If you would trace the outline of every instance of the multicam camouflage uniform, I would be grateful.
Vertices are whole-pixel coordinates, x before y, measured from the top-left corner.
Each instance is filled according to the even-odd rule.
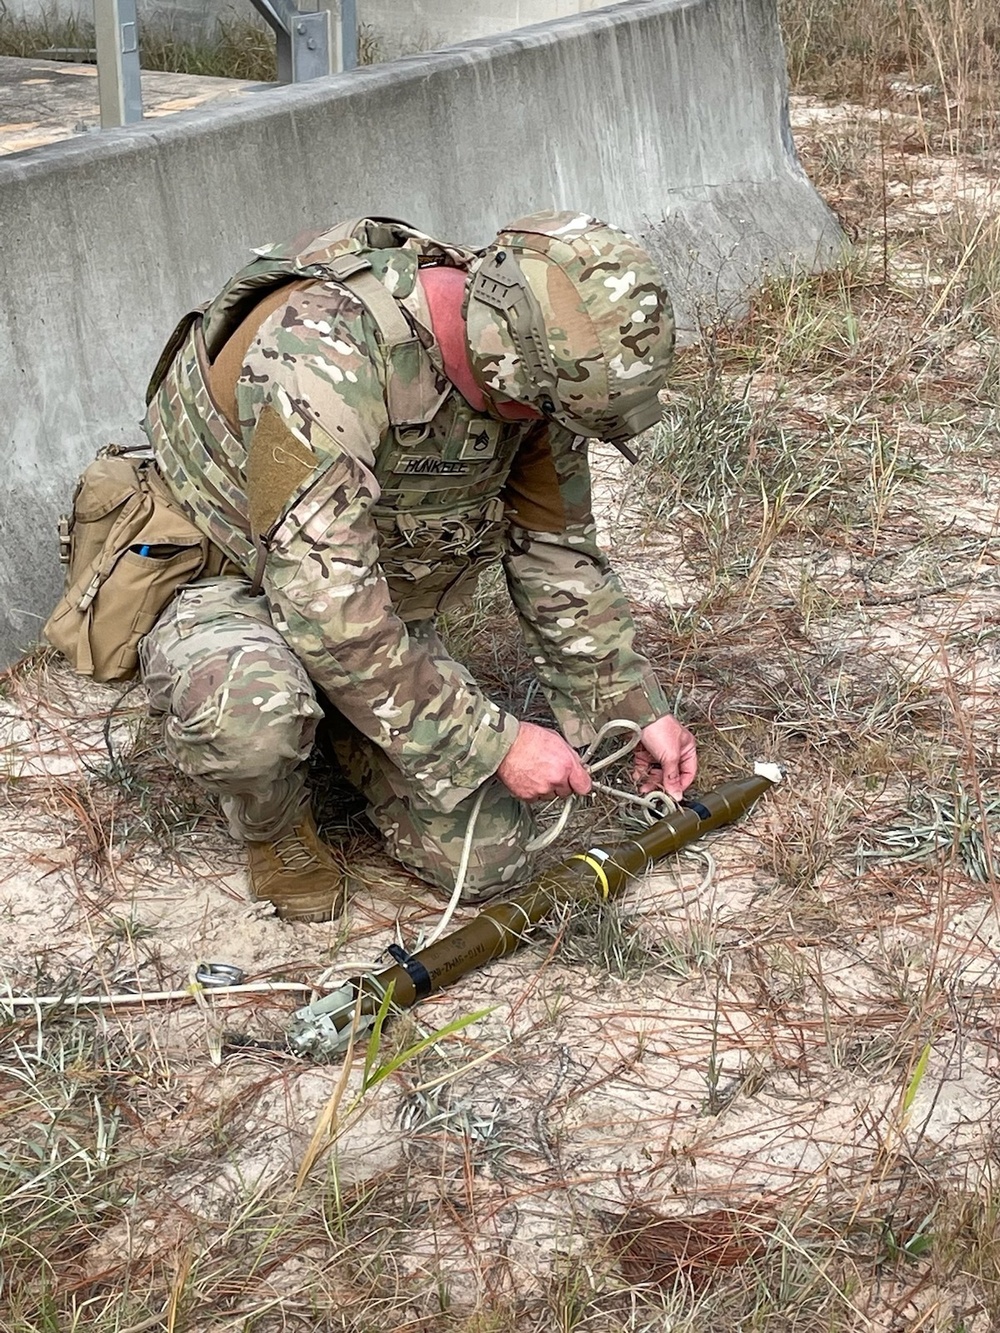
[[[468,885],[470,897],[522,876],[531,815],[494,776],[519,726],[446,651],[432,624],[439,611],[467,599],[481,570],[501,560],[537,674],[568,741],[580,746],[611,716],[649,723],[669,710],[649,667],[633,646],[634,627],[618,581],[595,542],[585,440],[557,423],[501,422],[474,410],[446,378],[417,269],[422,262],[472,269],[477,257],[398,225],[367,223],[268,250],[199,317],[181,326],[155,376],[146,427],[163,474],[192,519],[248,574],[264,550],[261,597],[241,578],[220,579],[183,590],[142,645],[143,675],[174,762],[221,794],[234,834],[250,840],[276,836],[304,798],[304,765],[322,712],[313,689],[322,691],[341,717],[335,751],[398,860],[431,881],[450,889],[473,797],[487,783]],[[647,333],[671,318],[665,291],[617,277],[624,324],[603,392],[611,395],[642,360]],[[482,319],[473,370],[510,397],[517,361]],[[406,320],[390,346],[371,278]],[[578,240],[593,220],[552,214],[552,235]],[[599,281],[603,256],[589,258]],[[247,274],[259,287],[247,302]],[[576,349],[565,378],[578,374]],[[593,356],[609,361],[598,339]]]

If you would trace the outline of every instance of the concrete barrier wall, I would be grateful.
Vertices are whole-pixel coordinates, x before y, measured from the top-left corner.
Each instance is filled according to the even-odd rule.
[[[393,58],[401,53],[430,49],[476,37],[498,33],[598,7],[600,0],[411,0],[403,6],[396,0],[355,0],[358,20],[374,43],[379,59]],[[140,28],[168,29],[180,39],[195,41],[211,41],[220,23],[253,21],[265,26],[248,0],[137,0]],[[93,20],[93,0],[4,0],[1,13],[7,18],[56,21],[72,18],[90,25]],[[315,0],[311,7],[328,8],[339,16],[339,0]]]
[[[0,401],[4,403],[2,444],[8,487],[0,503],[0,648],[7,659],[34,641],[59,586],[53,529],[80,466],[108,439],[137,440],[145,383],[163,342],[181,312],[211,295],[254,246],[312,224],[365,213],[400,215],[439,235],[481,245],[504,222],[539,206],[583,207],[643,236],[664,264],[683,313],[742,291],[769,266],[823,262],[843,240],[835,222],[803,175],[791,145],[774,0],[636,0],[630,3],[305,85],[265,92],[229,107],[77,139],[0,160],[0,283]]]
[[[395,0],[357,0],[358,23],[365,28],[379,58],[393,58],[403,53],[430,49],[487,35],[493,35],[530,25],[591,10],[600,6],[602,0],[411,0],[404,8]]]

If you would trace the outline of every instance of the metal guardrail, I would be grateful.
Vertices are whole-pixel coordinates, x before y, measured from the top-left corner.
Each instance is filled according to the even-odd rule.
[[[337,51],[333,50],[333,30],[330,11],[324,7],[312,12],[301,12],[294,0],[249,0],[274,31],[277,40],[278,83],[298,83],[336,71],[357,67],[357,27],[356,0],[340,0]]]
[[[330,10],[322,7],[310,12],[300,11],[296,0],[249,0],[276,34],[278,83],[299,83],[357,66],[357,0],[341,0],[336,44]],[[106,128],[135,123],[142,119],[142,106],[136,0],[93,0],[96,41],[101,127]]]
[[[99,101],[101,126],[105,128],[135,123],[142,119],[142,110],[136,0],[94,0],[95,43],[97,60]]]

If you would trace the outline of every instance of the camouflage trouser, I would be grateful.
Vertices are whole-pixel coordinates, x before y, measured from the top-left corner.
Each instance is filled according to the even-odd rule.
[[[272,624],[265,598],[248,596],[243,580],[222,578],[182,589],[141,645],[141,669],[153,712],[164,715],[164,744],[173,763],[219,796],[235,838],[266,841],[288,826],[305,798],[305,767],[323,711],[304,668]],[[389,852],[416,875],[448,891],[452,888],[475,795],[445,814],[431,806],[380,749],[342,718],[334,718],[334,751],[347,777],[367,798],[371,818],[384,836]],[[523,847],[535,829],[530,811],[495,778],[486,782],[463,897],[471,900],[523,879],[529,864]],[[430,645],[442,648],[432,625],[409,627]]]

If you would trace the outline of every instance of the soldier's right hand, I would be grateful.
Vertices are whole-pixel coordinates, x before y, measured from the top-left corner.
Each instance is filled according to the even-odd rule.
[[[526,802],[568,796],[572,794],[585,795],[591,791],[591,778],[575,751],[558,733],[529,722],[521,721],[516,739],[497,770],[497,776],[513,795]]]

